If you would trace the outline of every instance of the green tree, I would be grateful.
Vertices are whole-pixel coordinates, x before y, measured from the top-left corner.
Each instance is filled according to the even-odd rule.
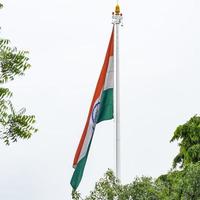
[[[169,174],[161,175],[156,181],[159,191],[159,195],[160,199],[165,200],[200,200],[200,117],[195,114],[189,121],[184,124],[177,127],[171,140],[171,142],[176,140],[180,142],[179,143],[180,149],[178,155],[174,158],[173,165],[173,170],[168,173]],[[179,163],[180,169],[178,170],[174,170]]]
[[[90,192],[89,196],[85,198],[82,198],[80,193],[76,191],[73,191],[72,199],[75,200],[136,200],[200,200],[200,162],[196,162],[198,163],[192,164],[192,163],[186,166],[183,170],[179,171],[178,170],[174,171],[170,171],[168,174],[162,175],[154,181],[152,178],[148,177],[135,178],[132,183],[128,184],[122,185],[114,175],[114,173],[110,170],[107,171],[103,178],[96,182],[94,190]]]
[[[81,198],[81,194],[77,191],[73,190],[72,193],[72,199],[75,200],[84,200]]]
[[[151,177],[142,177],[140,178],[136,178],[130,185],[129,183],[129,188],[128,188],[130,196],[129,194],[129,196],[131,200],[159,200],[158,192],[155,184]]]
[[[164,200],[180,200],[181,198],[181,194],[180,183],[182,179],[183,173],[184,172],[178,171],[170,171],[170,172],[164,175],[162,175],[154,182],[156,183],[159,196],[159,199]]]
[[[200,200],[200,162],[198,162],[194,164],[193,163],[184,168],[182,179],[179,182],[179,191],[182,200]]]
[[[159,195],[155,184],[152,179],[148,177],[136,178],[135,179],[132,183],[124,185],[120,184],[119,180],[115,177],[113,171],[109,170],[105,173],[104,177],[99,180],[95,185],[95,187],[93,191],[91,191],[89,196],[84,199],[87,200],[137,200],[159,200]],[[79,200],[83,199],[78,192],[73,192],[73,194],[72,198],[75,200]]]
[[[157,188],[159,195],[159,199],[162,200],[200,200],[200,162],[198,162],[194,164],[192,163],[186,166],[183,170],[179,171],[172,171],[165,175],[161,175],[156,181]]]
[[[178,155],[174,158],[173,165],[174,169],[177,165],[178,164],[180,164],[180,168],[182,168],[186,166],[191,163],[195,163],[199,161],[200,161],[200,117],[196,115],[189,120],[189,121],[182,125],[178,126],[174,133],[173,138],[172,136],[171,142],[175,141],[176,140],[181,142],[179,143],[180,149]]]
[[[111,200],[117,197],[122,189],[118,179],[115,177],[113,171],[109,169],[105,174],[104,177],[99,180],[95,185],[94,191],[91,191],[90,195],[84,200],[92,200],[96,199],[103,200],[103,199],[107,200]]]
[[[16,112],[13,105],[11,101],[12,93],[8,88],[2,87],[9,81],[13,81],[16,76],[22,76],[26,70],[32,66],[28,62],[29,58],[27,56],[28,52],[24,51],[20,51],[15,47],[10,47],[10,40],[0,38],[0,85],[1,83],[0,92],[0,139],[4,141],[7,146],[11,142],[17,142],[18,138],[27,139],[31,137],[31,135],[38,130],[32,126],[35,122],[35,116],[31,115],[25,115],[25,110],[24,108]],[[0,9],[3,6],[0,2]]]
[[[154,181],[151,177],[147,177],[135,178],[132,183],[124,185],[120,184],[119,180],[115,177],[112,170],[108,170],[104,176],[97,182],[93,191],[91,191],[89,196],[84,199],[87,200],[152,200],[200,200],[200,151],[199,147],[200,143],[200,117],[195,115],[186,123],[177,127],[171,140],[172,141],[178,140],[180,148],[179,154],[175,158],[173,164],[173,169],[166,174],[160,176]],[[74,200],[83,200],[80,193],[74,191],[72,196]],[[181,168],[177,171],[175,168],[177,164],[181,164]]]

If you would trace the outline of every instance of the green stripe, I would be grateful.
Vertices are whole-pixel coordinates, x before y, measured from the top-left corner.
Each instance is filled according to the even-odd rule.
[[[76,190],[79,185],[83,175],[83,173],[87,159],[87,155],[81,159],[78,163],[74,171],[73,175],[71,179],[71,182],[70,183],[74,190]]]
[[[100,102],[100,108],[97,123],[102,122],[100,121],[108,120],[113,118],[113,88],[111,88],[104,91],[103,91]],[[79,161],[75,169],[70,183],[74,190],[76,190],[80,183],[83,175],[84,170],[88,155],[92,140],[93,136],[92,134],[92,137],[90,141],[86,155]]]
[[[70,183],[73,189],[76,190],[80,183],[82,178],[85,166],[89,152],[93,137],[93,134],[92,137],[90,141],[86,155],[78,162],[73,174],[73,175],[71,179]]]
[[[104,91],[103,91],[100,102],[100,108],[98,117],[97,122],[98,123],[102,121],[112,119],[113,117],[113,88],[110,88],[108,89]]]

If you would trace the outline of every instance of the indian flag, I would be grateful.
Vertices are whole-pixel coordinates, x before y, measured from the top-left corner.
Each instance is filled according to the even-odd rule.
[[[75,169],[70,183],[75,191],[79,185],[83,175],[83,173],[89,152],[96,125],[98,123],[102,121],[112,119],[113,117],[113,97],[114,75],[114,58],[113,54],[114,50],[114,27],[112,32],[107,51],[104,62],[96,87],[92,102],[90,107],[89,112],[84,130],[77,149],[74,159],[73,166]]]

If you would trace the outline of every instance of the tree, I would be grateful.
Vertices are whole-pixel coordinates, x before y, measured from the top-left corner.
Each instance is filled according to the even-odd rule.
[[[198,162],[194,164],[190,164],[182,170],[180,171],[172,171],[165,175],[161,175],[156,181],[157,186],[159,194],[159,199],[164,200],[200,200],[200,162]]]
[[[159,199],[164,200],[179,200],[181,196],[180,181],[181,183],[183,173],[180,171],[170,171],[169,173],[162,175],[156,179],[155,183],[156,183],[159,195]]]
[[[137,200],[159,200],[158,191],[157,193],[156,186],[152,180],[153,179],[148,177],[136,178],[135,179],[132,183],[124,185],[120,184],[119,180],[115,177],[113,171],[109,170],[105,173],[104,177],[99,180],[95,185],[95,187],[93,191],[91,191],[89,196],[84,199],[87,200]],[[80,193],[74,191],[72,196],[74,200],[79,200],[84,198],[81,198]]]
[[[76,191],[73,191],[72,196],[72,200],[200,200],[200,161],[194,164],[190,164],[181,171],[175,170],[177,171],[171,171],[168,173],[159,177],[154,181],[152,178],[148,177],[135,178],[132,183],[128,184],[122,185],[114,175],[111,169],[107,171],[103,178],[96,182],[94,190],[90,192],[89,196],[85,198],[82,198],[80,193]]]
[[[171,142],[176,140],[180,142],[179,143],[180,149],[178,155],[174,158],[173,165],[173,170],[169,172],[169,173],[165,175],[161,175],[156,181],[156,183],[160,191],[159,194],[161,195],[160,198],[164,200],[200,200],[200,117],[195,114],[189,121],[184,124],[177,127],[171,140]],[[178,164],[180,165],[180,169],[175,171],[175,169]]]
[[[198,162],[194,164],[193,163],[188,166],[184,169],[182,178],[180,182],[180,187],[179,191],[181,191],[181,196],[183,200],[200,200],[200,162]]]
[[[189,120],[189,121],[182,125],[178,126],[174,133],[173,138],[172,136],[171,142],[176,141],[174,140],[180,141],[179,146],[180,146],[180,150],[177,156],[174,158],[173,165],[174,169],[177,165],[178,164],[180,164],[180,168],[182,168],[186,166],[191,163],[195,163],[199,161],[200,161],[200,117],[196,115]]]
[[[118,196],[119,196],[120,192],[122,189],[121,185],[120,185],[119,181],[114,175],[113,171],[109,169],[105,174],[103,178],[102,178],[95,184],[95,188],[85,200],[92,200],[97,199],[102,200],[106,199],[107,200],[112,200]]]
[[[17,112],[15,110],[13,105],[11,101],[12,93],[8,88],[0,87],[0,137],[4,142],[5,144],[9,145],[11,141],[16,142],[18,138],[27,139],[31,137],[31,135],[38,130],[32,126],[35,122],[35,116],[31,115],[25,115],[25,109],[23,108]],[[29,58],[27,57],[28,51],[20,51],[15,47],[10,47],[10,40],[0,38],[0,83],[3,87],[8,81],[13,81],[16,76],[22,76],[26,70],[32,66],[28,62]],[[0,9],[3,6],[0,2]]]
[[[171,140],[172,141],[176,140],[180,140],[179,144],[180,148],[179,154],[175,157],[172,170],[166,174],[160,176],[154,181],[151,177],[147,177],[135,178],[132,183],[124,185],[120,184],[119,180],[115,177],[112,170],[108,170],[104,176],[96,183],[93,191],[91,191],[89,196],[84,199],[85,200],[150,200],[200,200],[200,151],[199,147],[200,143],[200,117],[195,115],[186,123],[177,127]],[[76,191],[73,191],[72,200],[83,200],[80,193]],[[177,164],[181,164],[181,168],[177,171],[175,168]]]

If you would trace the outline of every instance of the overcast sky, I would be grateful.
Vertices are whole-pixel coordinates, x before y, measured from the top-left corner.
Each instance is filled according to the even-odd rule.
[[[18,1],[4,0],[4,8],[0,12],[1,37],[10,39],[13,45],[21,49],[30,51],[30,62],[33,66],[25,75],[6,85],[14,92],[13,100],[16,108],[27,107],[27,113],[36,115],[38,132],[30,140],[21,141],[6,147],[1,141],[0,146],[0,200],[53,200],[57,199],[62,200],[70,199],[71,190],[70,181],[73,172],[72,163],[75,151],[84,127],[90,103],[102,65],[107,47],[112,27],[111,20],[111,14],[114,9],[115,1],[103,0],[99,1],[89,0],[59,0],[55,1],[49,0],[16,0]],[[145,175],[155,177],[168,172],[172,165],[172,161],[178,151],[177,143],[170,143],[173,132],[177,126],[184,123],[192,116],[200,113],[200,22],[200,0],[141,0],[139,1],[121,1],[121,10],[124,16],[124,27],[120,29],[120,75],[121,97],[121,166],[122,183],[129,183],[137,176]],[[114,169],[114,124],[112,120],[97,125],[84,174],[79,189],[83,196],[93,189],[95,183],[105,172],[109,168]]]

